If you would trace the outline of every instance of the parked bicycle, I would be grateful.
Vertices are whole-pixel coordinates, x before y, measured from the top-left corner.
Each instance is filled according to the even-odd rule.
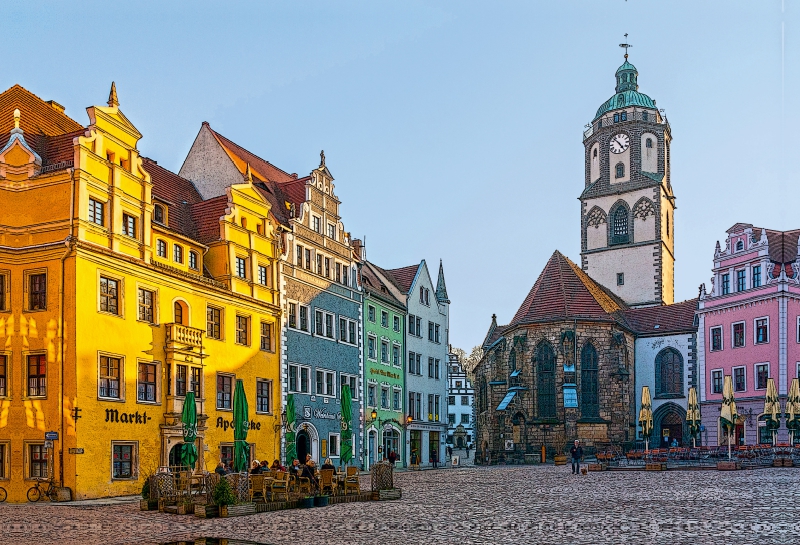
[[[46,496],[51,501],[56,501],[57,497],[57,487],[54,479],[42,480],[36,482],[36,484],[27,491],[27,499],[31,502],[36,502],[40,500],[42,496]]]
[[[0,503],[1,503],[5,502],[7,497],[7,493],[5,489],[1,487],[0,488]]]

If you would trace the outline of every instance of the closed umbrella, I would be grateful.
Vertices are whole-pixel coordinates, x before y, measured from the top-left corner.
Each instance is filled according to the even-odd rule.
[[[738,416],[733,389],[732,378],[729,374],[724,377],[723,396],[720,418],[720,424],[728,437],[728,458],[731,459],[731,447],[732,435],[735,430],[736,420]]]
[[[249,412],[247,400],[242,379],[237,379],[233,400],[234,438],[234,471],[239,472],[246,472],[248,469],[248,457],[247,455],[248,445],[246,441],[248,433],[249,421]]]
[[[694,448],[696,445],[696,436],[700,430],[701,422],[700,407],[697,398],[696,388],[692,387],[689,390],[687,409],[687,416],[686,418],[690,434],[692,435],[693,443]]]
[[[182,465],[193,469],[197,460],[198,454],[195,443],[197,436],[197,418],[194,392],[187,392],[184,401],[181,419],[184,443],[181,450],[181,461]]]
[[[797,431],[800,431],[800,379],[794,378],[792,381],[786,405],[786,413],[787,427],[791,433],[791,441],[794,445],[794,438]]]
[[[294,394],[287,394],[286,419],[286,430],[285,434],[286,450],[286,467],[291,467],[294,459],[297,458],[296,446],[295,409]]]
[[[773,446],[775,443],[775,435],[780,426],[780,405],[777,391],[773,378],[768,378],[765,398],[764,415],[766,428],[771,431]]]
[[[649,387],[644,385],[642,391],[641,408],[639,414],[639,424],[642,429],[642,434],[645,439],[646,445],[645,450],[649,450],[649,438],[653,429],[653,422],[652,405]]]
[[[341,463],[345,464],[349,463],[352,459],[352,396],[349,385],[342,385],[342,392],[341,419],[341,432],[342,440],[340,458]]]

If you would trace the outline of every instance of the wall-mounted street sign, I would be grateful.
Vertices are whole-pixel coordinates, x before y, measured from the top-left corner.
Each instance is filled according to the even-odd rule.
[[[53,447],[53,441],[46,440],[44,443],[44,447],[48,449],[54,448]]]
[[[69,453],[72,454],[84,454],[84,448],[69,448]]]
[[[59,435],[58,432],[54,431],[47,431],[49,432],[45,432],[45,436],[44,439],[50,441],[54,441],[58,440]]]

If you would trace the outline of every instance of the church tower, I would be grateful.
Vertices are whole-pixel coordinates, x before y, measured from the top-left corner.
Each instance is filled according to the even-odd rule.
[[[617,69],[615,94],[600,106],[588,129],[584,132],[585,160],[585,187],[581,195],[581,266],[592,278],[610,289],[632,307],[674,303],[674,221],[675,201],[670,178],[670,151],[671,133],[669,123],[656,107],[656,101],[638,91],[638,71],[628,60],[627,52],[624,63]]]

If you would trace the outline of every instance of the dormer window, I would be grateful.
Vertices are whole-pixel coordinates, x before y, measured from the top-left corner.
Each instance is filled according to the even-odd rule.
[[[744,244],[742,240],[741,239],[737,241],[736,246],[736,251],[742,251],[744,248]]]
[[[157,203],[154,207],[153,217],[154,221],[165,225],[165,220],[164,207]]]

